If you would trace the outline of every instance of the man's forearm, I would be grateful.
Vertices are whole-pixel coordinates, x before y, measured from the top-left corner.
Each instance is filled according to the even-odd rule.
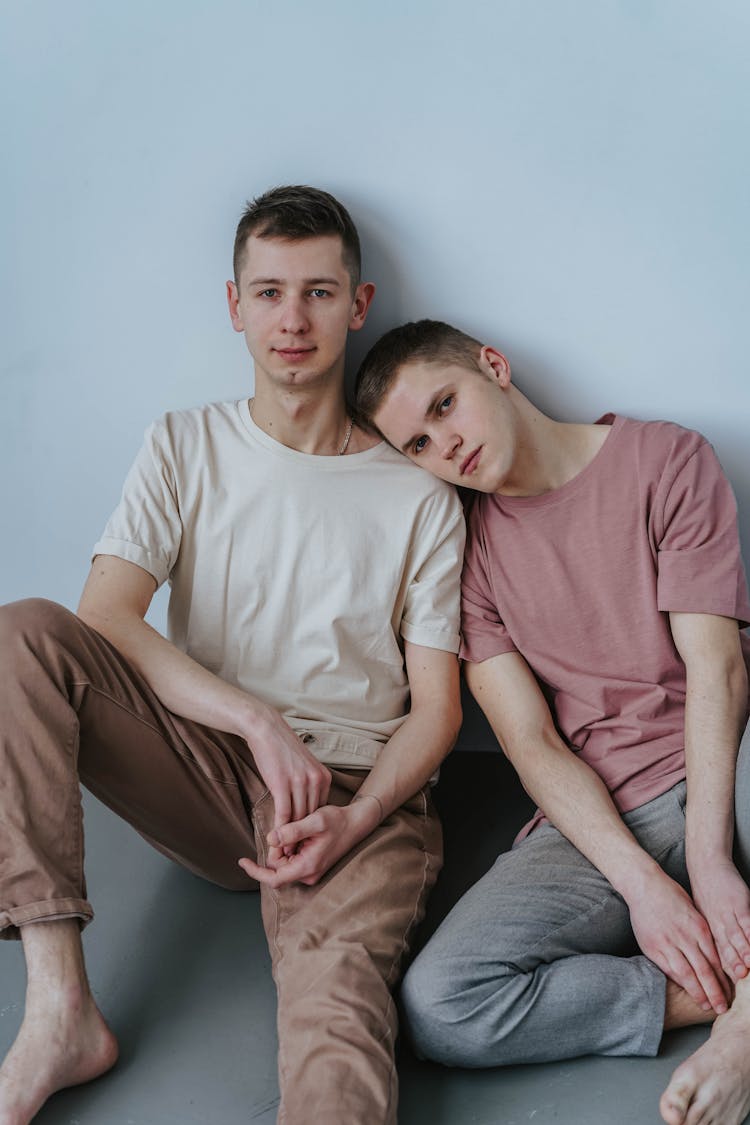
[[[562,743],[553,728],[542,730],[525,746],[522,739],[508,747],[508,756],[514,765],[525,788],[551,822],[608,880],[627,902],[642,894],[647,882],[662,875],[656,863],[640,846],[624,822],[601,778]]]
[[[731,860],[734,830],[734,790],[737,753],[743,729],[747,697],[747,679],[743,663],[716,661],[700,670],[689,670],[685,712],[685,739],[687,782],[686,830],[686,857],[690,877],[701,877],[705,871],[726,860]]]
[[[691,880],[708,878],[718,863],[731,862],[734,828],[734,788],[736,760],[747,708],[748,684],[736,620],[713,615],[672,612],[669,617],[674,642],[686,668],[685,727],[684,731],[687,779],[686,832],[686,858]]]
[[[327,801],[331,773],[314,757],[275,709],[207,670],[178,649],[143,620],[153,593],[154,581],[143,569],[123,561],[107,557],[94,564],[79,606],[79,616],[108,639],[141,674],[165,707],[171,712],[214,729],[236,734],[250,747],[257,768],[274,799],[275,827],[300,818]]]
[[[481,663],[465,665],[467,682],[527,791],[554,825],[611,883],[627,899],[642,893],[646,881],[660,878],[662,874],[653,860],[640,847],[620,816],[605,785],[595,772],[562,742],[538,684],[521,654],[510,652]]]
[[[387,743],[358,793],[358,797],[375,797],[379,806],[378,823],[410,798],[431,779],[455,743],[461,723],[460,707],[448,705],[441,708],[423,706],[412,710],[399,729]],[[375,807],[376,800],[367,801]]]
[[[141,674],[164,706],[172,713],[214,728],[247,737],[249,732],[268,719],[269,708],[259,700],[238,688],[225,682],[178,649],[134,612],[104,613],[87,605],[84,598],[78,612],[84,621],[103,635]]]

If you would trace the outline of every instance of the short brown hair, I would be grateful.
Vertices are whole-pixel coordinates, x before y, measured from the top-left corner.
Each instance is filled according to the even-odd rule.
[[[303,185],[277,187],[248,202],[238,225],[235,237],[233,259],[234,278],[237,285],[244,262],[247,241],[251,234],[261,238],[278,238],[293,241],[329,235],[340,236],[342,243],[342,256],[354,289],[359,282],[361,269],[361,250],[357,230],[346,208],[330,194],[322,190]]]
[[[359,418],[374,429],[373,418],[391,388],[401,367],[411,361],[452,363],[480,371],[479,358],[482,346],[478,340],[444,322],[426,319],[409,322],[388,332],[379,339],[366,355],[356,376],[355,405]]]

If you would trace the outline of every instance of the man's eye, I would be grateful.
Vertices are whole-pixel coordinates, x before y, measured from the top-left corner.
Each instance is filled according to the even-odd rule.
[[[446,396],[440,403],[438,409],[438,414],[443,414],[451,405],[453,401],[454,396],[452,394]]]
[[[319,288],[311,290],[311,294],[317,298],[330,296],[329,291]]]
[[[271,298],[277,296],[278,290],[274,288],[263,289],[259,294],[260,297],[267,297]]]
[[[413,450],[416,454],[421,453],[426,446],[428,441],[427,435],[423,435],[414,442]]]

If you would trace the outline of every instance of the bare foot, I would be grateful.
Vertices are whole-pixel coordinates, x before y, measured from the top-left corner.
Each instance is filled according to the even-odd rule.
[[[58,1090],[92,1080],[110,1069],[118,1058],[117,1040],[107,1026],[91,995],[87,994],[84,998],[54,1005],[47,996],[43,1005],[27,1004],[26,1014],[19,1033],[0,1070],[0,1125],[28,1125],[48,1098]]]
[[[660,1112],[667,1125],[740,1125],[750,1110],[750,992],[739,982],[735,1001],[730,1011],[718,1017],[714,1025],[710,1039],[676,1069],[660,1101]]]
[[[713,1009],[705,1010],[695,1001],[690,997],[688,993],[673,981],[667,978],[664,1024],[664,1031],[713,1022],[716,1018],[716,1013]]]

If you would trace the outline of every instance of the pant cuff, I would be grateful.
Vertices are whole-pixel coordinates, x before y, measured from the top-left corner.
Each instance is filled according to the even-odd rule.
[[[20,938],[20,927],[28,923],[61,920],[72,918],[79,918],[81,929],[93,919],[94,912],[87,900],[75,899],[60,899],[34,903],[0,912],[0,940],[16,940]]]
[[[664,1026],[666,999],[666,976],[651,962],[643,956],[642,960],[644,975],[646,976],[649,995],[648,1003],[649,1015],[637,1054],[646,1057],[657,1057],[664,1030]]]

